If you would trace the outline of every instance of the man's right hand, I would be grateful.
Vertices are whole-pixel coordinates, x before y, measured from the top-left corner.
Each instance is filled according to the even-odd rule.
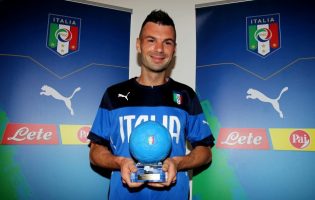
[[[120,163],[120,168],[121,172],[122,182],[127,185],[129,186],[127,187],[134,188],[139,187],[145,183],[141,182],[131,182],[130,176],[132,175],[130,174],[137,171],[137,169],[133,160],[128,158],[122,158],[121,156],[120,160],[121,159],[119,163]]]
[[[144,184],[142,183],[135,183],[131,182],[130,177],[131,173],[137,171],[137,169],[134,162],[131,158],[129,158],[118,156],[113,155],[109,150],[107,146],[102,145],[95,143],[91,142],[90,153],[90,159],[91,163],[97,166],[105,168],[111,170],[120,170],[121,172],[122,182],[127,185],[131,188],[138,187],[139,187]]]

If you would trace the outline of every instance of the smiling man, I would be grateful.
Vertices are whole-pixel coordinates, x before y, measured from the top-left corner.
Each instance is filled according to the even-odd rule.
[[[191,88],[168,77],[167,72],[176,50],[176,32],[174,22],[166,12],[159,10],[153,10],[143,22],[136,46],[140,58],[141,72],[140,76],[112,86],[107,89],[102,100],[88,138],[91,140],[90,149],[90,163],[112,171],[110,186],[109,199],[138,199],[189,199],[189,181],[188,170],[207,164],[212,160],[211,148],[215,143],[209,127],[202,112],[201,106],[197,96]],[[130,174],[137,171],[134,160],[129,151],[129,137],[132,131],[136,126],[145,121],[156,121],[168,129],[172,139],[172,148],[170,154],[163,162],[163,170],[168,173],[167,180],[161,183],[147,182],[131,182]],[[186,140],[194,147],[186,156]]]

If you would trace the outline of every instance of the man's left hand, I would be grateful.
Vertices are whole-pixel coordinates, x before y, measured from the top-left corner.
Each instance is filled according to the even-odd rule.
[[[168,158],[163,162],[162,169],[163,171],[167,173],[167,178],[166,182],[157,183],[149,182],[148,185],[154,187],[160,187],[158,188],[165,187],[169,187],[171,185],[176,183],[177,165],[174,159],[170,158]]]

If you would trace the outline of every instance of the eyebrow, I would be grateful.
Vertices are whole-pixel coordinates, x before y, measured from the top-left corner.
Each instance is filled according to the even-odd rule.
[[[167,38],[163,40],[163,42],[167,41],[171,41],[175,44],[176,44],[175,40],[171,38]],[[156,39],[156,37],[152,36],[148,35],[150,36],[146,36],[142,38],[144,39]]]

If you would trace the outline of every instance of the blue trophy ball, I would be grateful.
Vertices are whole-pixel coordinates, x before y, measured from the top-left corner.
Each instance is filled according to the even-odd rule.
[[[136,127],[132,132],[130,136],[129,145],[131,155],[139,162],[145,164],[153,163],[157,163],[164,160],[168,155],[171,149],[171,137],[169,131],[163,126],[157,122],[152,121],[148,121],[142,123]]]

